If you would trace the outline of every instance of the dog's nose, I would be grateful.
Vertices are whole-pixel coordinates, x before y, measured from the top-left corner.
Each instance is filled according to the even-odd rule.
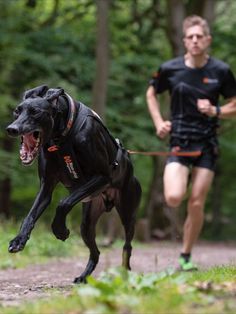
[[[17,137],[19,134],[19,128],[17,126],[9,125],[6,129],[6,130],[10,136],[15,137]]]

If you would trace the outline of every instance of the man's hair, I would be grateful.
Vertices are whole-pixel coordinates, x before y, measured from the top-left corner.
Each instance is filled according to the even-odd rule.
[[[185,37],[186,31],[187,29],[193,26],[197,26],[195,25],[201,26],[205,35],[210,35],[210,29],[207,21],[201,17],[197,15],[193,15],[186,17],[183,22],[183,33]]]

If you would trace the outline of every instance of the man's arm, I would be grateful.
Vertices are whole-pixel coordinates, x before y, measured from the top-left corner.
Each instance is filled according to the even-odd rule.
[[[236,97],[232,97],[234,98],[229,99],[227,103],[226,104],[222,106],[220,112],[221,110],[219,117],[222,118],[226,118],[235,117],[236,115]]]
[[[217,109],[217,107],[212,105],[208,99],[199,99],[197,105],[200,112],[205,114],[211,117],[217,116],[217,114],[219,117],[220,118],[225,119],[229,118],[234,117],[236,116],[236,97],[232,97],[234,98],[229,99],[226,104],[220,107],[220,109],[219,114],[218,114]]]
[[[165,122],[161,114],[160,109],[160,104],[156,96],[155,90],[153,86],[149,86],[148,90],[147,88],[146,98],[148,106],[149,111],[153,121],[154,125],[156,129],[156,133],[160,138],[164,138],[165,137],[170,133],[171,129],[171,122],[167,120]]]

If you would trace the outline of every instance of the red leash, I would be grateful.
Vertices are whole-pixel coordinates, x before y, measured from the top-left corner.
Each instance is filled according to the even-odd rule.
[[[200,151],[172,151],[168,152],[160,151],[150,152],[136,151],[128,150],[129,154],[138,154],[148,156],[175,156],[192,157],[197,157],[201,155],[203,153]]]

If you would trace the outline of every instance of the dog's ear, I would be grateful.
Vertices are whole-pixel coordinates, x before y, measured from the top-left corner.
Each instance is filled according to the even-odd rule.
[[[60,88],[61,89],[49,89],[46,94],[45,97],[45,99],[54,105],[56,104],[59,97],[60,96],[64,95],[65,94],[64,89]]]
[[[43,85],[36,87],[25,92],[23,96],[23,100],[27,99],[28,98],[34,98],[40,96],[38,97],[43,97],[48,90],[48,87],[46,85]]]

